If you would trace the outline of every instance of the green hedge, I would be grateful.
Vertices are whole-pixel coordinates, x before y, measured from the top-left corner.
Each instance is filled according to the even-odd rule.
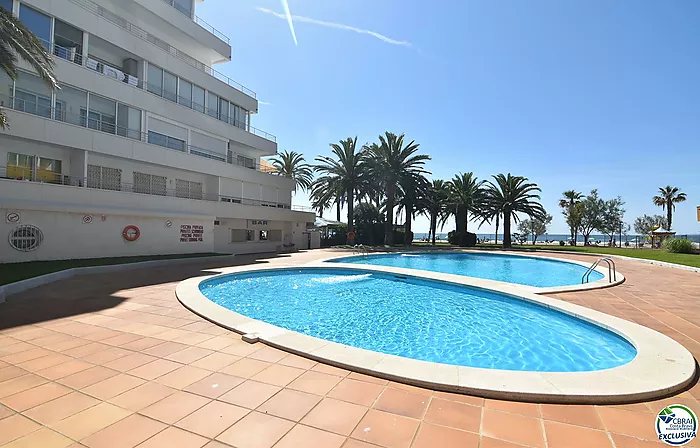
[[[691,241],[686,239],[673,238],[669,238],[664,241],[662,247],[665,250],[672,253],[691,254],[695,253],[694,245]]]

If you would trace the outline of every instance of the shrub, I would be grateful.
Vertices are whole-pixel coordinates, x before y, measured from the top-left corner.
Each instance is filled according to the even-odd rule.
[[[471,247],[476,246],[476,234],[469,232],[467,232],[465,236],[465,241],[462,247]],[[448,232],[448,242],[452,245],[459,245],[459,234],[456,230]]]
[[[566,241],[560,240],[559,243],[560,246],[565,246],[566,243],[564,242]]]
[[[674,253],[692,254],[695,252],[693,244],[690,240],[685,239],[673,238],[669,238],[664,241],[662,247],[665,250],[669,252]]]

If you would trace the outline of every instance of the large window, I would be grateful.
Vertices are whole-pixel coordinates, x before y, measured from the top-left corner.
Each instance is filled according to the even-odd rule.
[[[218,118],[218,113],[219,97],[215,94],[211,92],[208,92],[207,114],[213,117]]]
[[[17,179],[24,180],[22,179],[31,180],[33,177],[33,173],[35,165],[35,160],[34,156],[14,153],[7,153],[7,177]]]
[[[172,4],[177,10],[191,18],[192,16],[192,0],[172,0]]]
[[[87,92],[73,88],[68,86],[62,85],[60,90],[56,90],[56,112],[55,119],[76,125],[85,126],[85,111],[87,107]]]
[[[150,92],[163,97],[163,70],[160,68],[149,63],[148,65],[147,84],[147,90]]]
[[[163,87],[163,96],[170,101],[177,102],[177,90],[178,78],[174,75],[164,70]]]
[[[229,120],[229,107],[230,103],[226,100],[222,98],[220,98],[219,105],[219,119],[222,121],[228,122]]]
[[[142,111],[138,109],[120,103],[118,106],[118,114],[117,133],[119,135],[137,140],[141,140],[141,123]]]
[[[246,157],[241,155],[237,155],[236,164],[240,166],[243,166],[247,168],[254,169],[256,168],[256,164],[255,159]]]
[[[48,16],[30,7],[23,3],[20,3],[19,17],[26,27],[36,35],[44,44],[48,49],[50,48],[51,36],[51,18]]]
[[[54,26],[54,55],[78,64],[82,64],[82,46],[83,32],[80,30],[57,19],[56,18]]]
[[[15,84],[15,94],[14,109],[49,118],[51,118],[51,92],[42,80],[36,76],[25,72],[20,72]]]
[[[183,105],[189,108],[192,108],[192,95],[193,85],[188,81],[181,79],[179,81],[179,95],[178,102]]]
[[[163,176],[152,175],[144,173],[134,172],[133,175],[133,191],[136,193],[148,194],[165,196],[167,192],[166,186],[167,184],[167,178]]]
[[[237,127],[248,130],[249,112],[241,107],[236,105],[232,105],[232,123]]]
[[[81,111],[81,117],[87,118],[87,127],[97,130],[114,134],[116,130],[116,102],[99,96],[92,93],[89,98],[89,111]]]
[[[184,152],[186,148],[186,141],[172,137],[149,130],[148,135],[148,141],[149,143]]]
[[[193,109],[203,113],[205,112],[205,90],[197,85],[193,85],[192,92],[192,103]]]

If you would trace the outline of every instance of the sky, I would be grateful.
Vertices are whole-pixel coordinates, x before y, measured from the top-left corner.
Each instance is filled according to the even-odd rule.
[[[700,203],[700,15],[698,0],[428,0],[288,0],[294,32],[290,29],[283,0],[208,0],[198,4],[196,13],[232,39],[232,61],[215,67],[258,93],[259,113],[252,118],[252,125],[277,136],[278,149],[302,152],[308,161],[331,152],[328,144],[357,135],[359,144],[374,142],[384,131],[403,133],[433,159],[426,164],[432,178],[448,179],[460,172],[472,172],[482,180],[500,172],[525,176],[542,187],[541,202],[554,219],[548,233],[569,233],[557,202],[564,190],[588,191],[596,187],[605,200],[619,195],[626,203],[625,221],[631,225],[638,215],[664,213],[650,201],[660,186],[679,186],[689,200],[677,206],[672,227],[680,234],[700,232],[695,210]],[[414,232],[427,232],[428,220],[422,216],[414,221]],[[297,192],[294,204],[309,205],[307,193]],[[492,233],[494,227],[485,225],[477,232]],[[324,215],[334,219],[334,209]],[[443,231],[453,230],[451,221]]]

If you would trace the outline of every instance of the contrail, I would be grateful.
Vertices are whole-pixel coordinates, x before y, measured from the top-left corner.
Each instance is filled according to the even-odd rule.
[[[413,45],[409,42],[396,40],[371,30],[358,28],[341,23],[329,22],[319,20],[303,16],[293,15],[290,14],[288,8],[286,8],[287,15],[278,13],[267,8],[257,7],[256,9],[262,12],[275,16],[279,18],[288,20],[292,29],[292,33],[294,34],[292,23],[294,21],[308,23],[326,27],[351,31],[361,34],[366,34],[374,37],[384,42],[395,45],[410,47]],[[283,1],[286,7],[286,0]],[[295,41],[296,44],[296,37],[294,37]]]
[[[292,18],[287,0],[281,0],[286,16],[282,16],[284,19],[285,17],[288,22],[289,26],[295,45],[296,46],[298,46],[297,38],[296,36]]]

